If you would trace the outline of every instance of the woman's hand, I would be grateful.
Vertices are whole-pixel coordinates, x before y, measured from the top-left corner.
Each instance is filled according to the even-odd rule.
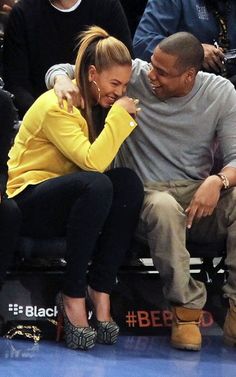
[[[64,75],[58,75],[55,77],[54,90],[54,91],[58,99],[58,103],[61,109],[62,108],[63,110],[64,106],[63,100],[64,102],[64,99],[67,103],[67,108],[68,112],[72,113],[73,111],[73,106],[77,107],[84,108],[84,103],[83,99],[80,95],[79,90],[76,84],[74,84],[68,76]]]
[[[141,110],[137,105],[138,105],[139,101],[138,99],[135,99],[125,96],[120,98],[113,104],[117,104],[121,106],[129,113],[134,117],[138,114],[136,113]]]

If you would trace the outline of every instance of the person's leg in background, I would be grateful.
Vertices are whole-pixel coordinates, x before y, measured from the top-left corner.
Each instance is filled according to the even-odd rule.
[[[14,200],[10,199],[3,198],[2,202],[0,204],[0,288],[4,281],[7,269],[11,266],[13,260],[20,229],[21,223],[21,212],[18,207]]]
[[[16,112],[10,94],[0,88],[0,262],[0,284],[2,285],[5,277],[6,271],[12,262],[19,233],[21,218],[21,213],[14,200],[7,199],[5,192],[8,173],[7,164],[8,155],[13,135],[14,121],[16,117]]]
[[[224,334],[223,334],[225,343],[232,346],[236,346],[236,189],[234,188],[222,192],[221,198],[217,207],[216,214],[219,230],[220,233],[225,234],[226,238],[226,255],[225,264],[227,268],[228,273],[228,277],[226,282],[223,288],[224,293],[224,297],[229,299],[229,307],[225,321],[223,330]]]

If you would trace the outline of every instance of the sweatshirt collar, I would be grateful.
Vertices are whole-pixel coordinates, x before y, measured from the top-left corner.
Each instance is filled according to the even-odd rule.
[[[59,11],[66,13],[72,12],[73,11],[78,8],[82,0],[77,0],[75,4],[71,7],[67,9],[61,9],[54,5],[51,0],[49,0],[50,3],[53,7]]]

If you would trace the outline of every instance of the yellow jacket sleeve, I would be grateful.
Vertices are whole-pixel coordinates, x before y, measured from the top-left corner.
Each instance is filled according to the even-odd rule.
[[[113,105],[106,118],[104,128],[93,143],[89,141],[87,124],[85,120],[81,115],[78,110],[71,114],[56,107],[52,107],[45,115],[42,130],[50,142],[56,146],[65,157],[73,162],[82,169],[103,172],[110,164],[116,155],[123,141],[127,138],[137,125],[135,121],[124,108],[119,105]]]

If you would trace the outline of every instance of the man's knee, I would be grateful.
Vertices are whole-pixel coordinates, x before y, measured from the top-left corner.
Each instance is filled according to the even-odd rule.
[[[182,208],[181,207],[178,203],[173,196],[166,192],[165,192],[156,191],[149,194],[147,194],[144,203],[144,208],[149,208],[149,211],[155,213],[163,215],[168,215],[180,210]]]
[[[228,191],[223,193],[217,206],[217,210],[218,216],[222,217],[223,216],[227,219],[229,219],[231,223],[236,221],[236,188],[233,188]]]
[[[145,223],[150,225],[156,223],[163,223],[167,224],[170,220],[172,222],[180,218],[178,216],[185,217],[182,207],[178,203],[173,196],[166,192],[155,191],[150,193],[146,194],[143,207],[141,218]]]

